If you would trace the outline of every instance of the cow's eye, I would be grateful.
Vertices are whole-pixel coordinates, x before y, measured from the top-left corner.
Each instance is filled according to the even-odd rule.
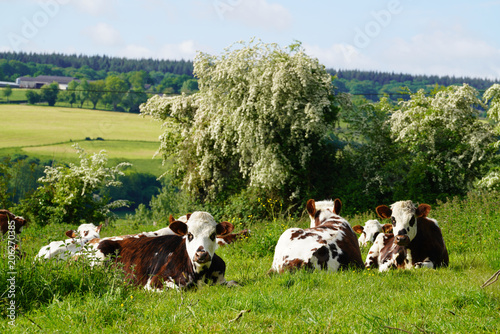
[[[188,236],[188,241],[192,241],[194,237],[193,237],[192,233],[188,233],[187,238]]]
[[[213,232],[210,236],[210,239],[213,241],[215,241],[216,235],[215,231],[214,234]]]
[[[391,217],[392,223],[394,225],[396,225],[396,221],[395,217]]]

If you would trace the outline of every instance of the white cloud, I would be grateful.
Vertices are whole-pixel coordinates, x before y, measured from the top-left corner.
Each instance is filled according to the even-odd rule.
[[[158,57],[164,59],[178,60],[182,59],[189,60],[193,60],[197,52],[200,49],[193,40],[186,40],[182,42],[177,44],[166,44],[162,46],[158,53]]]
[[[120,34],[118,30],[106,23],[100,23],[96,25],[89,27],[84,33],[90,37],[96,44],[108,46],[113,46],[122,45],[123,41]]]
[[[315,45],[303,44],[305,50],[308,55],[318,58],[319,62],[328,68],[341,69],[353,69],[368,70],[376,66],[376,63],[365,55],[358,49],[352,45],[348,44],[335,44],[325,48]]]
[[[127,58],[139,59],[144,58],[154,58],[153,52],[149,49],[145,47],[138,45],[130,44],[132,45],[128,45],[120,52],[120,56]]]
[[[115,0],[65,0],[66,2],[70,1],[73,2],[78,9],[86,13],[96,16],[107,14],[113,12],[113,6],[118,2]]]
[[[369,70],[445,76],[463,76],[496,79],[500,79],[500,67],[497,62],[500,57],[500,49],[494,47],[478,37],[468,33],[459,26],[445,30],[433,26],[433,29],[407,38],[400,38],[385,40],[378,38],[371,41],[367,47],[360,48],[350,44],[336,44],[329,47],[324,47],[304,44],[307,53],[315,57],[328,68]]]
[[[471,76],[477,77],[500,78],[500,73],[498,69],[498,60],[500,56],[500,50],[477,37],[469,34],[457,25],[454,29],[444,30],[436,30],[426,33],[418,34],[408,39],[397,39],[386,45],[386,52],[380,55],[379,63],[391,64],[400,71],[416,73],[430,73],[440,75]],[[382,70],[387,70],[388,66],[384,65]]]
[[[213,3],[213,7],[216,13],[221,20],[228,20],[239,21],[249,26],[269,29],[284,30],[290,27],[292,22],[292,15],[285,7],[279,4],[270,3],[266,0],[215,0]]]

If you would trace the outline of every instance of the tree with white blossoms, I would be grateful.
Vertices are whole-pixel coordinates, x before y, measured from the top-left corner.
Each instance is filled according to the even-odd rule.
[[[248,44],[241,42],[226,49],[220,57],[198,52],[194,64],[194,74],[198,79],[199,93],[170,97],[155,96],[141,106],[141,112],[163,122],[164,133],[160,138],[159,152],[165,160],[173,156],[177,164],[177,170],[183,181],[183,188],[203,199],[213,200],[222,194],[234,194],[248,187],[263,189],[268,193],[290,199],[296,199],[302,196],[318,183],[317,176],[322,168],[318,165],[323,158],[323,168],[328,165],[328,137],[338,113],[337,100],[332,91],[332,78],[317,60],[306,55],[299,43],[283,49],[275,44],[267,44],[252,40]]]
[[[447,195],[463,194],[470,190],[473,182],[484,174],[484,168],[492,158],[495,151],[491,145],[496,139],[490,125],[479,120],[479,108],[484,106],[477,91],[465,83],[461,86],[451,86],[441,90],[430,96],[421,90],[411,96],[411,100],[400,102],[400,108],[394,112],[390,118],[391,132],[393,139],[409,153],[405,158],[411,161],[407,176],[406,183],[414,187],[436,194]],[[408,194],[415,189],[408,189]],[[411,177],[417,178],[412,182]]]
[[[500,136],[500,84],[493,84],[489,89],[484,92],[483,99],[485,104],[489,104],[489,109],[487,110],[487,114],[488,118],[496,124],[494,130],[497,137]],[[500,191],[500,169],[498,161],[500,157],[497,154],[495,163],[496,162],[486,175],[476,184],[477,188],[486,190],[491,191],[493,190]],[[492,145],[497,153],[500,146],[500,140],[496,140]]]
[[[45,175],[38,180],[41,184],[33,194],[23,202],[24,211],[31,215],[39,225],[45,225],[49,223],[69,223],[78,224],[82,221],[89,223],[98,223],[104,221],[110,210],[128,205],[127,201],[119,200],[113,201],[107,196],[97,194],[109,187],[122,185],[117,177],[124,174],[121,169],[132,164],[124,162],[112,167],[107,167],[108,159],[104,150],[90,156],[77,144],[72,145],[76,150],[80,160],[80,165],[73,164],[56,166],[45,166]]]

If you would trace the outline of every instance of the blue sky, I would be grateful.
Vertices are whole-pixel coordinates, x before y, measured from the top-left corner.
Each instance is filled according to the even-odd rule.
[[[219,55],[227,47],[240,40],[249,41],[253,36],[267,43],[277,43],[284,47],[298,40],[303,44],[308,54],[315,57],[328,68],[385,71],[417,74],[465,76],[500,79],[500,0],[481,1],[439,0],[362,0],[358,1],[280,0],[189,0],[179,1],[145,0],[0,0],[0,51],[15,51],[118,56],[134,58],[193,59],[197,51]]]

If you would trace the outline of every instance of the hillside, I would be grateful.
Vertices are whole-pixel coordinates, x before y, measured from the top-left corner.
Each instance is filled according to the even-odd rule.
[[[52,54],[42,54],[17,52],[0,52],[0,81],[13,81],[22,76],[55,75],[75,77],[80,79],[95,80],[104,79],[110,75],[119,75],[128,82],[131,87],[138,81],[136,72],[140,72],[140,85],[149,87],[150,92],[179,93],[184,85],[184,92],[191,92],[196,90],[197,86],[191,82],[188,86],[186,82],[193,81],[193,61],[177,61],[153,59],[131,59],[103,56],[99,56]],[[339,92],[347,92],[357,96],[362,96],[370,100],[378,100],[380,96],[387,95],[395,100],[401,97],[402,87],[406,87],[413,91],[424,89],[429,92],[437,85],[444,86],[467,83],[478,90],[483,91],[498,81],[481,78],[477,78],[429,75],[414,75],[402,73],[337,69],[328,69],[329,74],[338,76],[334,83]]]

